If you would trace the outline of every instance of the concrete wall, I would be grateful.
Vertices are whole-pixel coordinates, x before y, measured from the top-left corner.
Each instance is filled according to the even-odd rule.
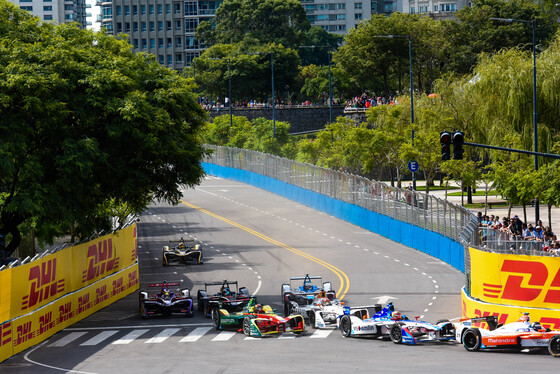
[[[276,108],[275,112],[276,121],[283,121],[288,122],[292,125],[290,132],[293,133],[323,129],[329,121],[329,107],[300,107],[296,108]],[[245,108],[234,108],[232,111],[233,116],[243,116],[251,120],[258,118],[265,118],[269,120],[273,120],[272,108],[261,108],[257,109]],[[339,116],[344,116],[344,106],[333,106],[333,122]],[[223,109],[210,111],[211,118],[222,115],[229,115],[229,108],[221,108]]]

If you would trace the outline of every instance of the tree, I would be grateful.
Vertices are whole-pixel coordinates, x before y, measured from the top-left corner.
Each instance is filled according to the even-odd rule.
[[[203,176],[201,161],[205,151],[197,134],[204,123],[205,114],[197,103],[188,81],[158,64],[153,57],[143,54],[134,55],[127,41],[66,24],[58,26],[42,22],[7,2],[0,0],[0,155],[0,233],[7,236],[6,256],[17,248],[20,238],[19,226],[25,222],[34,224],[40,241],[50,242],[57,236],[72,230],[81,239],[100,229],[110,228],[111,212],[126,211],[139,214],[154,198],[176,203],[182,195],[181,186],[195,186]]]
[[[305,11],[301,3],[296,0],[224,0],[216,11],[216,15],[214,20],[215,28],[211,28],[211,21],[201,22],[197,30],[197,37],[205,43],[212,43],[235,44],[247,40],[261,44],[274,43],[296,48],[306,38],[305,33],[310,27]]]

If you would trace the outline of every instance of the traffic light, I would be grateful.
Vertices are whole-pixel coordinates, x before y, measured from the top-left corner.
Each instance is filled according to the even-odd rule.
[[[453,148],[453,158],[456,160],[462,160],[464,151],[463,149],[464,137],[464,133],[459,131],[455,132],[454,132],[452,140]]]
[[[450,160],[451,145],[452,137],[450,132],[446,131],[440,133],[440,139],[442,156],[442,160],[445,161]]]

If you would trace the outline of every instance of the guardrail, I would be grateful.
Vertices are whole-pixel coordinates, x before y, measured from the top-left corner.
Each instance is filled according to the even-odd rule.
[[[360,176],[332,170],[279,157],[254,151],[208,145],[214,152],[203,161],[222,166],[245,170],[266,176],[352,204],[359,206],[366,209],[440,234],[465,245],[477,246],[479,238],[477,229],[478,225],[475,215],[469,210],[450,202],[425,193],[400,188],[392,187],[382,182],[367,179]]]

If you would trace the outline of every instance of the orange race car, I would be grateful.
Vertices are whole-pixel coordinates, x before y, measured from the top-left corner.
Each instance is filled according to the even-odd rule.
[[[549,353],[556,357],[560,356],[560,331],[553,331],[543,328],[539,322],[531,323],[529,313],[524,313],[517,321],[500,326],[496,316],[492,316],[462,319],[456,326],[456,339],[463,344],[466,350],[470,351],[487,350],[544,350],[548,349]],[[474,324],[487,322],[488,329],[474,327]]]

